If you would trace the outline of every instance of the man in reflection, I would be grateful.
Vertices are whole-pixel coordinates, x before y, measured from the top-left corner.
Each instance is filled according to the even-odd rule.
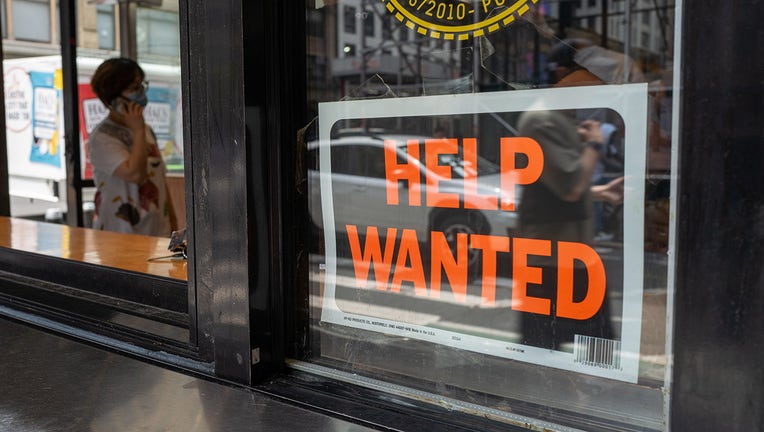
[[[593,119],[577,122],[575,111],[552,111],[528,111],[520,117],[518,127],[520,136],[534,138],[540,145],[544,155],[544,169],[539,181],[524,188],[519,212],[521,237],[567,242],[590,243],[593,237],[593,200],[616,202],[622,201],[622,177],[604,185],[591,185],[591,178],[603,149],[604,139],[600,122]],[[554,255],[550,257],[530,255],[528,265],[542,268],[543,280],[540,285],[528,285],[528,296],[552,299],[552,312],[550,316],[524,313],[521,323],[524,344],[551,349],[565,348],[564,344],[573,342],[574,334],[611,339],[613,335],[607,297],[596,316],[584,321],[555,317],[554,300],[549,294],[557,291],[557,264]],[[563,42],[555,47],[550,56],[550,63],[554,63],[555,87],[579,86],[605,84],[596,75],[574,62],[575,47]],[[587,282],[586,267],[574,268],[574,299],[578,301],[585,296]]]

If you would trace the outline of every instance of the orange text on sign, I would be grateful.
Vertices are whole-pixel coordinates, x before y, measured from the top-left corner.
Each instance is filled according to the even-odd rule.
[[[386,189],[387,205],[400,205],[398,182],[405,182],[409,191],[407,206],[422,206],[422,184],[419,161],[424,160],[427,171],[424,182],[425,187],[426,207],[459,208],[463,203],[464,208],[474,209],[516,211],[516,186],[532,184],[540,178],[544,165],[544,157],[541,147],[535,140],[525,137],[504,137],[500,140],[501,162],[501,193],[496,195],[478,195],[478,177],[477,138],[461,138],[461,146],[465,165],[476,168],[464,172],[463,184],[465,200],[456,193],[440,192],[440,182],[453,180],[451,166],[438,164],[439,155],[458,155],[460,147],[460,140],[455,138],[424,139],[424,155],[420,155],[420,141],[415,139],[408,140],[403,147],[409,157],[402,161],[398,161],[398,149],[400,142],[393,140],[384,140],[385,166],[387,185]],[[525,155],[528,162],[525,167],[518,167],[516,161],[519,154]]]
[[[371,268],[376,289],[399,293],[404,282],[412,284],[416,296],[438,298],[441,294],[441,278],[443,273],[447,276],[455,302],[465,303],[467,298],[468,266],[468,248],[479,249],[482,253],[481,297],[483,305],[493,305],[496,300],[497,260],[500,252],[511,253],[512,271],[512,309],[524,312],[551,315],[551,299],[529,296],[527,290],[528,284],[542,284],[543,268],[529,265],[528,256],[552,257],[552,241],[476,234],[457,234],[455,253],[450,248],[442,231],[432,231],[430,238],[430,268],[425,270],[416,231],[411,229],[387,228],[384,237],[380,238],[379,228],[372,226],[366,227],[365,242],[362,246],[356,225],[346,225],[353,262],[357,288],[367,288]],[[557,279],[555,300],[557,317],[584,320],[591,318],[599,311],[605,298],[606,286],[606,276],[603,262],[595,250],[583,243],[557,241],[556,246]],[[586,267],[588,284],[585,297],[577,302],[574,298],[574,267],[577,261]]]

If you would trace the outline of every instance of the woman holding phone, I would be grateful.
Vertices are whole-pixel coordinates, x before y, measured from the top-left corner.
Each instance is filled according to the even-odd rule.
[[[93,129],[88,142],[89,154],[96,186],[94,228],[111,231],[158,236],[167,236],[177,228],[172,204],[165,181],[166,167],[156,143],[155,134],[145,122],[143,112],[148,102],[146,94],[148,87],[143,70],[135,61],[125,58],[113,58],[105,61],[97,68],[91,80],[91,86],[94,92],[109,109],[109,115]]]

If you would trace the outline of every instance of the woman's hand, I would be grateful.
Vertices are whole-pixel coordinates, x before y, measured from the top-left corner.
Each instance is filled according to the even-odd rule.
[[[132,140],[129,157],[119,166],[114,170],[114,175],[132,183],[140,184],[146,179],[147,173],[148,144],[146,140],[146,125],[143,116],[144,107],[132,101],[125,100],[123,113],[114,111],[123,125],[130,129],[132,133]]]
[[[124,109],[124,112],[120,114],[125,125],[135,133],[144,133],[145,125],[145,121],[143,115],[144,107],[132,101],[125,100],[123,105]]]

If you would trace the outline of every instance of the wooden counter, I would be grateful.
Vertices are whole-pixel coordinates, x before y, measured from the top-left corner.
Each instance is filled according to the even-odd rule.
[[[167,259],[148,261],[149,258],[171,255],[167,249],[169,238],[135,235],[81,228],[15,218],[0,217],[0,247],[2,247],[109,267],[187,281],[187,260]]]
[[[185,199],[185,183],[183,175],[175,174],[168,174],[165,180],[169,191],[176,216],[179,230],[187,226],[186,220]]]

